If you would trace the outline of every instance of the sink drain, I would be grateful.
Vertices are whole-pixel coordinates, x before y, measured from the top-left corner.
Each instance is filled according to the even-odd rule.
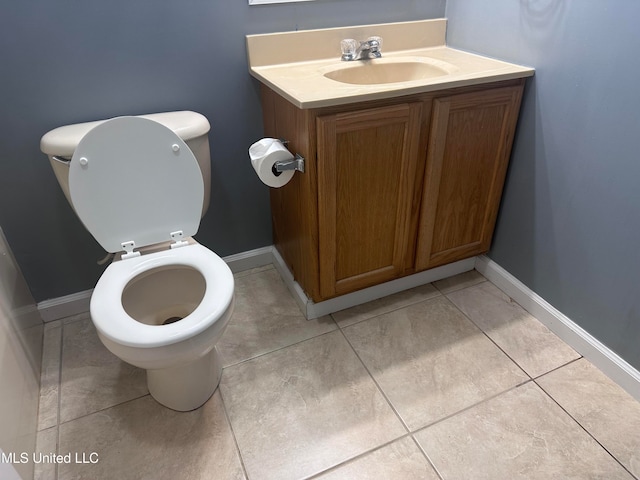
[[[174,323],[179,321],[182,320],[183,317],[170,317],[163,322],[162,325],[166,325]]]

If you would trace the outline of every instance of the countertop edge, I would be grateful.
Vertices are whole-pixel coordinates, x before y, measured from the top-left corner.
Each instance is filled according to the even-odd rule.
[[[250,73],[254,78],[274,91],[300,109],[311,109],[359,103],[375,100],[381,100],[437,91],[470,86],[486,84],[531,77],[535,75],[535,69],[527,67],[521,67],[518,71],[491,74],[472,78],[462,78],[440,83],[421,85],[395,90],[389,90],[381,92],[362,93],[356,95],[305,101],[295,97],[251,68]]]

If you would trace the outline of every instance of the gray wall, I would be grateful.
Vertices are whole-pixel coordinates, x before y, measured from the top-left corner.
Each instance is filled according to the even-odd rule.
[[[445,0],[330,0],[284,5],[248,6],[246,0],[90,0],[79,2],[64,0],[4,1],[0,18],[0,106],[0,221],[36,300],[57,297],[92,288],[103,270],[94,262],[105,254],[76,218],[59,189],[45,156],[39,152],[39,138],[51,128],[66,124],[123,115],[187,109],[202,112],[211,121],[212,171],[212,203],[196,239],[222,256],[272,244],[268,189],[258,181],[247,160],[247,147],[262,136],[258,85],[246,72],[245,34],[444,17]]]
[[[636,367],[640,368],[640,187],[640,91],[638,87],[640,40],[637,21],[640,16],[640,3],[629,0],[448,0],[446,14],[449,19],[448,42],[450,46],[483,53],[507,60],[534,66],[537,71],[526,92],[495,237],[490,257],[541,296]]]

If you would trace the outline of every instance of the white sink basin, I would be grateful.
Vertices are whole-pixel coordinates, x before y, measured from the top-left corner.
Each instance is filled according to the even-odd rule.
[[[449,74],[451,69],[447,69],[443,66],[436,65],[430,62],[422,60],[384,59],[344,62],[339,66],[324,72],[324,77],[342,83],[362,85],[371,85],[406,82],[433,78]]]

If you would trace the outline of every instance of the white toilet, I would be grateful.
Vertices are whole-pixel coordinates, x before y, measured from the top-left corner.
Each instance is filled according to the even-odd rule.
[[[198,408],[208,400],[219,384],[222,367],[215,345],[222,335],[231,317],[234,303],[234,278],[227,264],[214,253],[192,239],[208,206],[210,189],[210,154],[207,134],[210,127],[205,117],[195,112],[171,112],[134,117],[120,117],[108,120],[60,127],[44,135],[41,141],[41,150],[48,155],[62,189],[84,225],[108,252],[116,253],[115,261],[107,267],[94,289],[90,306],[91,317],[102,343],[123,361],[147,370],[149,392],[160,403],[174,410],[187,411]]]

